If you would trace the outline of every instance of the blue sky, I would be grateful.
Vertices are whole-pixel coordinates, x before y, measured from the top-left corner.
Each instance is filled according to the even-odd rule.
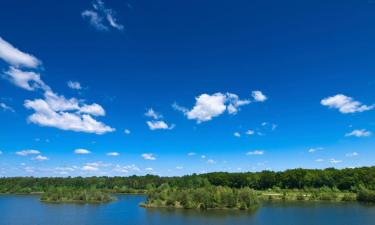
[[[339,1],[239,1],[232,3],[225,1],[124,1],[97,0],[76,2],[28,1],[11,1],[0,3],[0,176],[56,176],[127,175],[152,173],[165,176],[218,171],[258,171],[266,169],[281,170],[298,167],[311,168],[371,166],[375,160],[375,94],[375,43],[375,3],[365,0]]]

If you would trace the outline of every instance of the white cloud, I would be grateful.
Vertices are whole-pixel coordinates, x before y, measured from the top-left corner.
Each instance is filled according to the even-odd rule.
[[[355,152],[350,152],[352,153],[348,153],[347,152],[346,157],[355,157],[359,155],[359,153]]]
[[[91,152],[89,150],[80,148],[81,149],[75,149],[74,152],[76,154],[90,154]]]
[[[33,109],[35,112],[28,117],[28,121],[43,126],[53,127],[65,130],[70,130],[82,132],[102,134],[116,130],[94,119],[92,116],[105,116],[105,111],[101,106],[95,103],[90,105],[85,104],[81,105],[84,100],[78,100],[74,98],[67,99],[63,96],[60,96],[54,93],[51,88],[42,81],[38,73],[27,71],[23,71],[15,67],[11,66],[9,70],[5,72],[5,78],[9,80],[17,86],[31,91],[37,89],[42,89],[44,92],[44,99],[26,100],[24,106],[28,109]]]
[[[253,150],[255,151],[250,151],[245,154],[247,155],[263,155],[264,153],[264,151],[262,150]]]
[[[137,172],[135,173],[141,172],[140,167],[139,169],[136,165],[132,164],[133,165],[128,165],[124,166],[116,165],[114,169],[115,172],[126,173],[130,172],[128,171]]]
[[[224,94],[219,92],[211,95],[207,94],[202,94],[195,98],[196,100],[194,107],[190,110],[184,107],[177,105],[177,103],[172,104],[172,106],[175,110],[180,111],[189,119],[195,120],[199,123],[211,120],[215,117],[219,116],[226,111],[231,115],[237,114],[241,106],[247,105],[251,103],[251,101],[247,99],[240,99],[237,94],[229,93]]]
[[[244,100],[240,100],[238,96],[235,94],[231,93],[227,93],[226,96],[229,103],[227,107],[228,113],[231,114],[235,114],[239,111],[239,107],[242,106],[247,105],[251,103],[251,101],[246,99]]]
[[[150,167],[146,168],[145,167],[145,171],[154,171],[154,169]]]
[[[175,126],[174,124],[170,125],[169,126],[166,122],[159,120],[161,121],[148,121],[145,123],[149,126],[150,130],[166,129],[169,130],[173,129]]]
[[[313,153],[319,150],[323,150],[323,148],[322,147],[318,147],[316,148],[311,148],[307,151],[310,153]]]
[[[267,100],[267,98],[261,91],[257,90],[256,91],[252,91],[252,97],[253,97],[255,101],[259,102],[263,102],[263,101]]]
[[[350,132],[345,134],[345,136],[349,136],[362,137],[368,137],[372,135],[372,133],[371,132],[364,129],[359,130],[357,129],[355,130],[354,130]]]
[[[195,156],[197,154],[194,152],[190,152],[186,155],[191,156]]]
[[[43,155],[39,155],[35,157],[34,156],[33,160],[40,161],[44,161],[48,160],[48,157],[42,156]]]
[[[254,135],[255,133],[255,131],[253,130],[248,129],[250,130],[246,131],[246,134],[249,135]]]
[[[178,170],[181,170],[185,167],[181,166],[176,166],[177,171]]]
[[[209,164],[215,164],[217,162],[212,159],[208,159],[207,162]]]
[[[153,154],[149,153],[145,153],[141,155],[145,160],[156,160],[156,158]]]
[[[129,134],[132,132],[128,129],[126,129],[125,128],[124,133],[128,135]]]
[[[68,87],[75,90],[81,90],[82,88],[80,83],[76,81],[68,81],[67,84]]]
[[[201,155],[201,158],[204,159],[206,158],[206,155]]]
[[[361,112],[373,109],[375,105],[369,106],[365,105],[360,102],[356,101],[352,98],[344,95],[342,94],[337,94],[337,95],[330,97],[325,98],[321,100],[321,104],[330,108],[335,108],[339,110],[340,112],[345,114],[348,113],[352,113]]]
[[[217,93],[212,95],[204,94],[203,94],[196,98],[196,103],[192,110],[188,111],[186,114],[188,119],[193,119],[197,120],[198,123],[211,120],[214,117],[218,116],[223,113],[226,109],[226,105],[225,104],[226,100],[226,96],[220,93]]]
[[[4,154],[2,153],[4,152],[0,151],[0,155]]]
[[[25,156],[37,154],[40,154],[41,152],[37,150],[30,149],[28,150],[24,150],[16,152],[17,155],[21,156]]]
[[[232,134],[236,137],[241,137],[241,134],[239,132],[235,132]]]
[[[316,162],[323,162],[324,160],[320,158],[319,158],[314,161]]]
[[[86,105],[86,104],[81,107],[80,106],[79,112],[87,114],[90,114],[96,116],[104,116],[105,114],[105,110],[98,104],[94,103],[90,105]]]
[[[89,20],[90,24],[98,30],[104,31],[108,31],[110,27],[114,28],[118,30],[123,30],[124,26],[117,21],[116,14],[114,10],[105,7],[104,2],[100,0],[95,0],[92,5],[93,9],[83,11],[81,14],[82,17]]]
[[[39,66],[41,63],[37,58],[29,54],[22,52],[0,37],[0,58],[4,60],[6,62],[12,65],[17,67],[22,66],[31,68],[35,68]]]
[[[343,160],[339,160],[332,158],[331,160],[330,158],[330,163],[335,164],[341,163],[342,161]]]
[[[103,123],[96,120],[94,118],[87,114],[74,113],[69,111],[63,111],[59,110],[60,108],[67,110],[66,107],[73,106],[65,103],[69,103],[69,101],[65,101],[59,102],[63,104],[54,105],[55,102],[50,102],[47,98],[47,101],[42,99],[38,99],[34,100],[26,100],[24,104],[27,109],[33,109],[35,112],[28,117],[28,121],[37,124],[41,126],[53,127],[58,128],[64,130],[69,130],[79,132],[102,134],[109,132],[113,132],[115,129],[108,126]],[[92,111],[89,113],[100,113]]]
[[[98,167],[87,165],[86,165],[82,167],[82,170],[85,171],[97,171],[100,169]]]
[[[117,156],[121,155],[117,152],[111,152],[107,153],[107,156]]]
[[[43,82],[40,77],[40,74],[30,71],[24,71],[14,67],[10,67],[10,69],[9,70],[4,72],[4,78],[8,80],[17,86],[30,91],[34,90],[37,88],[43,88],[47,86],[43,83]]]
[[[155,111],[151,108],[150,109],[149,108],[145,114],[143,114],[147,117],[150,117],[156,120],[162,118],[163,116],[159,113]]]
[[[0,108],[4,111],[8,111],[15,112],[15,110],[13,108],[2,102],[0,102]]]

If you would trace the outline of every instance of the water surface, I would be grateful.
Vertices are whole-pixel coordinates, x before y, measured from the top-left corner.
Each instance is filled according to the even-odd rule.
[[[12,196],[5,195],[0,197],[0,225],[107,225],[162,225],[166,224],[177,225],[195,225],[199,224],[208,225],[321,225],[375,225],[375,207],[363,205],[356,203],[279,203],[265,204],[255,212],[213,210],[205,212],[193,210],[173,210],[145,209],[137,206],[140,202],[144,201],[145,197],[140,195],[117,195],[118,201],[107,204],[86,205],[68,204],[48,204],[39,202],[39,196]]]

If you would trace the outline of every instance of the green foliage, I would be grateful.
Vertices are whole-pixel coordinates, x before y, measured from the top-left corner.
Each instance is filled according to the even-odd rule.
[[[247,187],[238,189],[220,186],[208,186],[197,188],[177,188],[171,187],[167,184],[164,184],[157,188],[148,191],[148,195],[147,202],[142,206],[149,207],[170,207],[190,209],[203,209],[201,210],[210,209],[240,209],[244,210],[248,209],[252,209],[258,205],[257,197],[255,191]]]
[[[45,192],[41,195],[41,201],[45,202],[62,203],[67,203],[71,202],[80,203],[100,203],[109,202],[115,200],[110,194],[96,189],[94,188],[87,190],[78,190],[62,187],[58,187],[60,188],[52,188]]]
[[[371,203],[375,203],[375,191],[366,189],[367,188],[362,188],[358,191],[357,196],[357,200],[361,202]]]

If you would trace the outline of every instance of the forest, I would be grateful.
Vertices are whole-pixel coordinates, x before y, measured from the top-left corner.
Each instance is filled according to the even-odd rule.
[[[360,168],[353,168],[339,169],[329,168],[321,170],[317,169],[293,169],[279,172],[271,171],[236,173],[218,172],[203,174],[195,174],[178,177],[163,177],[152,175],[120,177],[46,177],[6,177],[0,178],[0,193],[11,194],[53,193],[60,188],[67,190],[99,190],[104,193],[146,193],[150,200],[157,200],[162,195],[157,195],[160,191],[160,187],[164,187],[164,190],[168,189],[168,193],[172,196],[179,192],[184,192],[192,194],[192,189],[205,188],[207,189],[216,187],[233,189],[233,193],[245,188],[264,193],[260,197],[275,198],[286,199],[290,198],[297,199],[328,199],[328,196],[338,196],[334,199],[353,199],[353,195],[349,194],[355,194],[357,200],[365,202],[375,202],[375,167],[362,167]]]

